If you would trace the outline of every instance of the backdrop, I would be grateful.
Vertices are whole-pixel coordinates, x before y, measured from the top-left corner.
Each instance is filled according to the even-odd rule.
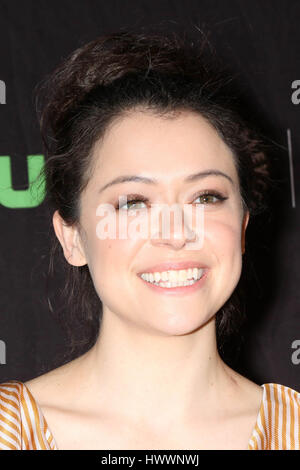
[[[247,320],[239,335],[240,343],[236,339],[227,345],[227,360],[241,373],[258,383],[278,382],[300,391],[300,307],[299,282],[300,246],[298,230],[300,213],[299,188],[300,160],[299,156],[300,78],[300,2],[296,0],[235,1],[231,0],[140,0],[122,1],[88,0],[82,1],[56,0],[0,0],[0,217],[1,236],[0,251],[0,382],[8,379],[27,380],[53,368],[53,360],[66,349],[66,337],[62,328],[49,311],[45,287],[50,245],[51,216],[42,191],[33,198],[35,189],[32,183],[44,160],[35,111],[33,96],[34,87],[71,51],[99,35],[123,27],[140,27],[181,32],[197,37],[197,28],[205,28],[219,53],[237,74],[248,116],[260,126],[272,147],[272,157],[277,185],[271,196],[271,213],[258,218],[259,232],[248,226],[247,235],[254,268],[254,281],[245,301]],[[58,277],[52,289],[60,290],[63,280]]]

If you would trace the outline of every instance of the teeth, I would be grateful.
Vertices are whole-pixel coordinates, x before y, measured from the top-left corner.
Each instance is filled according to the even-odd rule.
[[[198,279],[198,270],[199,269],[195,268],[193,270],[193,279],[196,280]]]
[[[202,277],[204,270],[199,268],[190,268],[186,270],[171,270],[163,272],[144,273],[140,276],[146,281],[164,287],[173,287],[190,285]]]
[[[176,283],[170,282],[163,282],[155,284],[160,286],[161,287],[167,287],[169,288],[187,286],[194,284],[197,281],[193,280],[186,280],[188,281],[178,282],[174,282]]]
[[[187,271],[188,273],[188,277],[189,279],[192,278],[193,274],[193,269],[189,268]]]

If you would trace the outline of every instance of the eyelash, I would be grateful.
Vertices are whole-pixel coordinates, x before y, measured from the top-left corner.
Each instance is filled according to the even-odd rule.
[[[114,205],[116,206],[114,206],[116,210],[120,210],[125,205],[134,202],[134,203],[139,202],[148,203],[149,199],[144,197],[144,196],[137,194],[131,194],[127,196],[127,203],[122,206],[119,205],[119,202]],[[228,197],[221,196],[223,195],[217,191],[213,190],[205,190],[196,195],[196,199],[197,199],[202,196],[212,196],[218,199],[218,201],[210,204],[219,204],[228,199]]]

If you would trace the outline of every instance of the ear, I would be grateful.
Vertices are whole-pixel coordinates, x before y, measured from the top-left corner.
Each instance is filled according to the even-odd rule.
[[[243,219],[242,226],[241,243],[242,254],[246,253],[245,252],[245,234],[249,219],[249,211],[246,211],[244,216]]]
[[[87,263],[79,233],[77,227],[73,226],[68,226],[62,218],[57,209],[53,215],[53,224],[56,235],[63,249],[64,255],[66,259],[71,265],[76,266],[83,266]]]

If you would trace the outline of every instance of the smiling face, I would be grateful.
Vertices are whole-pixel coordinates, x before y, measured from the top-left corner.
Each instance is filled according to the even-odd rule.
[[[74,228],[63,226],[56,214],[53,219],[55,230],[64,248],[65,256],[71,264],[80,265],[87,263],[97,292],[103,304],[103,315],[116,315],[128,324],[161,335],[179,335],[189,333],[200,327],[213,317],[231,295],[239,280],[242,266],[242,249],[244,241],[244,233],[248,220],[248,212],[244,216],[239,188],[239,183],[232,153],[214,129],[204,118],[194,113],[184,112],[173,118],[161,118],[149,112],[135,111],[114,123],[105,135],[104,139],[96,144],[93,157],[94,165],[91,178],[81,197],[80,223],[82,228],[81,237]],[[195,207],[201,203],[204,212],[203,243],[200,249],[188,249],[188,242],[183,233],[174,239],[174,224],[170,226],[170,238],[141,237],[137,234],[126,238],[99,239],[96,230],[99,219],[95,212],[99,204],[107,203],[117,206],[121,195],[133,195],[142,202],[125,206],[119,210],[131,220],[135,218],[132,209],[138,209],[141,217],[150,220],[151,204],[187,204]],[[185,289],[186,293],[167,295],[165,289],[153,288],[137,274],[150,272],[152,267],[168,261],[178,262],[189,261],[208,268],[206,274],[198,288]],[[129,175],[137,175],[151,179],[157,182],[129,181],[106,186],[116,178]],[[185,180],[188,176],[209,170],[221,172],[225,175],[212,175]],[[217,193],[220,197],[200,195],[205,191]]]

